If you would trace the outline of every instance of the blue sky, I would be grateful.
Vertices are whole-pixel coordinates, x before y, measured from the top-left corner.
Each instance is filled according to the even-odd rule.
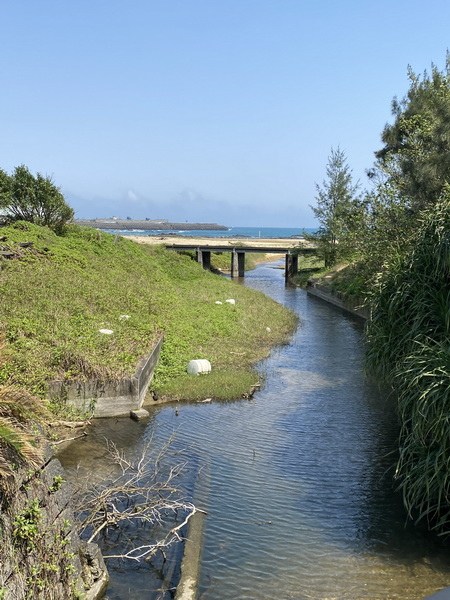
[[[0,167],[9,172],[17,165],[26,164],[31,171],[51,175],[79,217],[124,216],[222,223],[231,226],[316,226],[309,204],[314,204],[315,184],[322,182],[331,147],[342,147],[355,177],[366,185],[364,170],[373,164],[373,153],[381,146],[380,135],[385,123],[391,120],[390,106],[393,96],[402,97],[408,88],[407,65],[419,74],[433,62],[442,69],[450,42],[450,1],[376,0],[126,0],[6,0],[2,5],[0,26],[1,114]]]

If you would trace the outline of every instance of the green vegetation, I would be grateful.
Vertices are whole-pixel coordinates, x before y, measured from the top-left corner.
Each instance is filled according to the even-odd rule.
[[[11,176],[0,168],[0,210],[6,211],[7,220],[23,220],[42,225],[47,226],[56,231],[61,232],[67,222],[73,218],[74,212],[67,204],[61,192],[53,183],[50,177],[45,177],[39,173],[34,177],[25,165],[17,166]]]
[[[383,148],[377,152],[375,165],[368,173],[373,189],[362,194],[356,220],[351,210],[343,213],[336,236],[336,259],[346,257],[348,266],[333,277],[331,288],[345,295],[363,297],[372,311],[367,327],[367,367],[396,388],[400,431],[396,479],[402,491],[406,508],[413,519],[426,521],[429,527],[443,535],[450,534],[450,344],[450,290],[450,55],[445,66],[443,73],[433,66],[430,75],[426,72],[420,77],[409,70],[410,87],[403,101],[393,100],[394,123],[386,126],[382,134]],[[333,231],[334,220],[325,224],[331,236]]]
[[[323,259],[326,267],[332,267],[340,260],[347,257],[348,252],[352,247],[353,237],[358,228],[361,202],[357,195],[359,184],[353,185],[351,171],[348,166],[344,152],[340,148],[332,150],[326,168],[327,179],[323,181],[322,185],[316,185],[317,194],[316,199],[316,206],[311,207],[320,224],[318,232],[304,236],[315,244],[318,256]]]
[[[123,238],[86,228],[68,226],[63,235],[56,235],[50,229],[19,221],[1,230],[3,248],[15,253],[15,258],[2,261],[0,275],[0,338],[2,345],[0,357],[0,384],[19,386],[45,398],[48,382],[55,379],[67,381],[94,378],[113,380],[132,374],[140,360],[149,352],[160,335],[164,335],[164,345],[153,385],[160,396],[167,396],[166,385],[177,397],[182,393],[186,365],[192,358],[207,358],[213,364],[213,371],[222,378],[239,379],[238,374],[246,372],[245,387],[251,365],[268,354],[271,345],[284,342],[295,325],[294,315],[265,296],[207,272],[189,258],[163,248],[136,244]],[[207,394],[219,399],[227,391],[214,388],[214,375],[207,378],[211,386]],[[173,378],[180,378],[180,390],[175,394]],[[32,241],[32,246],[24,248],[18,244]],[[236,300],[235,306],[224,301],[230,297]],[[99,331],[108,329],[112,334]]]
[[[448,533],[450,521],[450,446],[449,442],[450,386],[450,195],[450,189],[423,219],[413,250],[386,273],[373,300],[374,317],[368,328],[368,359],[372,368],[394,382],[398,395],[398,402],[401,425],[400,442],[400,457],[397,469],[397,476],[409,514],[426,519],[431,528]]]

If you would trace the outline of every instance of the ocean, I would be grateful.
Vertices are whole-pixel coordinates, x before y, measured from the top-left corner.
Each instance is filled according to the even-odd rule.
[[[231,237],[252,238],[284,238],[301,237],[306,233],[312,233],[317,230],[314,228],[301,228],[257,227],[231,227],[226,231],[194,230],[154,230],[150,231],[138,230],[103,230],[112,233],[118,233],[124,236],[130,235],[137,236],[166,236],[169,234],[194,237],[223,237],[227,238]]]

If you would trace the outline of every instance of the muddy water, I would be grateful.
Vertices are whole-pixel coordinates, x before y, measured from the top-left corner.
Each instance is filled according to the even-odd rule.
[[[155,409],[147,423],[136,424],[124,418],[97,422],[89,437],[60,455],[63,462],[73,474],[77,463],[100,480],[109,466],[102,437],[110,436],[130,455],[137,454],[151,434],[157,447],[175,430],[174,450],[182,450],[188,464],[182,484],[200,506],[207,509],[199,598],[206,600],[332,600],[419,600],[450,583],[450,553],[422,530],[407,524],[400,497],[392,489],[390,468],[397,430],[390,397],[362,375],[362,324],[298,289],[285,289],[281,270],[262,264],[245,278],[245,285],[258,289],[295,310],[302,321],[290,344],[274,350],[270,358],[260,366],[267,379],[264,389],[251,401],[182,405],[176,414],[173,405]],[[171,598],[169,588],[176,572],[176,557],[162,575],[157,567],[117,564],[112,570],[112,582],[107,595],[110,600]]]

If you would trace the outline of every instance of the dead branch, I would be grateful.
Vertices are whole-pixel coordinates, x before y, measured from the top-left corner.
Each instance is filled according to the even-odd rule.
[[[72,441],[80,438],[85,437],[88,435],[86,432],[81,433],[83,434],[73,437],[67,438],[54,442],[52,442],[52,445],[56,446],[65,442]]]
[[[152,439],[147,442],[137,459],[131,459],[111,441],[105,440],[114,469],[108,484],[98,484],[87,486],[79,496],[79,513],[83,515],[81,529],[91,542],[105,536],[110,541],[112,531],[119,540],[126,539],[127,526],[135,530],[137,526],[148,526],[148,537],[154,535],[155,527],[166,529],[166,533],[161,533],[161,539],[154,539],[148,543],[136,546],[116,554],[111,554],[103,557],[109,559],[126,559],[138,562],[144,560],[149,561],[159,551],[165,557],[165,549],[182,539],[180,532],[194,514],[199,510],[182,496],[175,482],[186,467],[185,461],[167,466],[165,459],[173,439],[171,437],[154,457]],[[182,522],[168,529],[170,523],[176,522],[179,514],[185,515]]]

